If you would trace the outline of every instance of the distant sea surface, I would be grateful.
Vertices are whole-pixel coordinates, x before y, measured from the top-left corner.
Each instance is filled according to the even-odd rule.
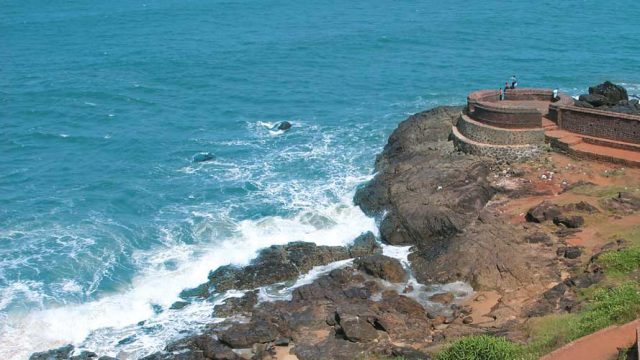
[[[469,90],[500,87],[514,73],[522,87],[556,87],[573,95],[586,91],[587,86],[607,80],[625,84],[631,93],[640,93],[640,10],[635,1],[618,1],[615,6],[591,1],[377,1],[186,0],[46,1],[5,1],[0,12],[0,359],[26,359],[31,352],[70,343],[106,354],[135,358],[162,347],[163,343],[210,321],[211,303],[197,303],[178,311],[169,309],[181,290],[206,281],[208,271],[229,263],[246,264],[262,247],[298,240],[334,245],[346,244],[362,232],[376,229],[375,223],[351,203],[356,187],[372,177],[374,159],[397,123],[413,113],[438,105],[463,104]],[[288,132],[274,131],[270,126],[285,120],[294,124]],[[193,157],[201,152],[216,155],[213,161],[194,163]]]

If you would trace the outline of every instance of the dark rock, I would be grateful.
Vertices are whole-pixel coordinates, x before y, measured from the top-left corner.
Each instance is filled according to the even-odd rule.
[[[212,154],[208,152],[204,153],[199,153],[195,155],[194,154],[193,161],[194,163],[205,162],[215,160],[215,156]]]
[[[213,315],[216,317],[227,317],[235,315],[242,314],[246,315],[251,313],[254,307],[258,301],[258,291],[256,290],[254,291],[250,291],[246,293],[241,297],[234,297],[226,299],[224,303],[214,307],[214,311]]]
[[[29,360],[65,360],[69,358],[74,349],[73,345],[69,344],[58,348],[49,350],[44,352],[33,353],[29,358]]]
[[[273,126],[275,130],[279,130],[284,131],[289,130],[292,126],[292,124],[288,121],[282,121]]]
[[[280,337],[274,341],[274,345],[277,346],[288,346],[290,342],[290,339],[286,337]]]
[[[220,331],[217,334],[219,339],[222,343],[226,344],[232,348],[250,348],[253,344],[270,342],[276,339],[279,335],[278,329],[272,324],[266,321],[253,321],[253,322],[242,324],[234,324],[226,330]]]
[[[242,358],[235,353],[228,347],[212,337],[208,335],[202,335],[197,337],[195,341],[197,345],[203,352],[203,354],[206,358],[220,360],[239,360]]]
[[[89,351],[83,350],[79,355],[73,356],[70,357],[69,360],[90,360],[98,358],[98,355],[95,353],[91,351]]]
[[[529,210],[526,215],[526,220],[530,222],[534,222],[541,223],[548,220],[551,220],[555,217],[559,216],[561,213],[560,207],[547,201],[544,201]]]
[[[346,339],[353,342],[366,342],[374,340],[378,337],[378,333],[374,326],[364,318],[354,315],[341,314],[339,320],[339,324],[343,332]]]
[[[382,249],[377,242],[374,234],[370,231],[363,234],[356,238],[353,242],[348,248],[349,253],[351,257],[362,257],[382,253]]]
[[[118,341],[117,345],[125,345],[130,344],[136,341],[137,339],[136,335],[134,334],[133,334]]]
[[[588,102],[579,100],[575,100],[574,103],[574,105],[578,107],[589,108],[593,108],[595,107]]]
[[[558,256],[562,256],[569,259],[575,259],[579,257],[582,253],[582,250],[578,247],[572,246],[568,246],[570,247],[561,247],[557,249],[557,254]]]
[[[294,279],[300,275],[305,273],[315,266],[324,265],[333,262],[350,258],[347,248],[339,246],[318,246],[314,243],[300,242],[294,242],[284,245],[274,245],[261,251],[256,259],[249,265],[243,268],[230,265],[221,267],[209,274],[210,284],[214,286],[217,293],[231,289],[251,289],[261,286]]]
[[[183,299],[198,298],[207,298],[209,295],[209,284],[205,283],[200,285],[195,288],[187,289],[182,290],[179,295],[179,297]]]
[[[559,225],[563,225],[567,227],[567,228],[571,228],[573,229],[581,227],[584,223],[584,218],[581,216],[567,216],[559,215],[561,216],[556,216],[553,220],[554,224]]]
[[[184,301],[175,301],[170,307],[170,309],[174,310],[178,310],[183,308],[190,304],[190,302]]]
[[[463,318],[463,323],[466,324],[472,324],[473,322],[473,318],[470,316],[468,316]]]
[[[426,360],[431,359],[429,355],[425,353],[411,348],[403,347],[395,347],[391,349],[390,356],[395,357],[406,360]]]
[[[407,275],[400,262],[396,259],[383,255],[374,255],[356,259],[354,263],[358,269],[370,275],[392,282],[403,282],[407,280]]]
[[[333,336],[330,336],[317,343],[310,342],[298,343],[297,342],[293,350],[296,356],[301,360],[325,360],[329,359],[334,360],[351,360],[363,358],[367,344],[353,342]]]
[[[590,104],[593,107],[597,107],[611,105],[615,104],[611,102],[608,98],[603,95],[595,94],[590,94],[588,95],[580,95],[578,101]]]
[[[439,303],[446,304],[451,303],[454,299],[455,298],[454,294],[450,292],[445,292],[447,293],[440,293],[432,295],[429,299],[431,301]]]
[[[622,100],[628,100],[628,95],[626,90],[624,87],[614,84],[609,81],[605,81],[604,83],[591,87],[589,87],[589,94],[594,95],[601,95],[605,97],[608,101],[608,105],[613,105],[617,103]]]

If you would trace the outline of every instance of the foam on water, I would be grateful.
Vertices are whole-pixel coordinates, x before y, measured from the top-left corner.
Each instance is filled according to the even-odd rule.
[[[375,230],[375,223],[349,201],[299,213],[290,219],[276,216],[253,220],[244,220],[236,223],[233,236],[214,245],[191,245],[180,243],[160,251],[136,252],[133,257],[143,270],[128,287],[115,294],[105,296],[95,301],[20,314],[10,314],[5,318],[0,333],[0,357],[8,359],[25,358],[33,349],[45,349],[71,342],[104,354],[128,353],[137,356],[160,348],[169,340],[178,336],[184,331],[195,331],[199,327],[211,322],[211,314],[214,303],[194,303],[180,310],[169,310],[170,305],[179,299],[178,294],[182,289],[196,286],[205,281],[209,271],[225,264],[247,264],[256,254],[259,249],[272,244],[282,244],[299,240],[313,242],[320,245],[346,245],[364,231]],[[277,297],[284,298],[295,288],[336,267],[345,265],[348,261],[315,269],[290,287],[279,290]],[[37,288],[33,289],[33,284],[24,284],[9,290],[22,296],[38,296]],[[61,288],[73,292],[78,291],[77,285],[70,281],[62,284]],[[118,345],[119,341],[129,337],[127,344]],[[322,222],[309,220],[318,217],[326,219]],[[206,213],[196,215],[207,217]],[[173,243],[168,237],[166,243]]]

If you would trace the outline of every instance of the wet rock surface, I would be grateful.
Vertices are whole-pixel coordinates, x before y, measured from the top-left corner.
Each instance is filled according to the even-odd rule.
[[[358,269],[370,275],[392,282],[402,282],[406,281],[408,277],[400,262],[397,259],[382,255],[373,255],[371,256],[359,258],[355,260],[355,264]]]

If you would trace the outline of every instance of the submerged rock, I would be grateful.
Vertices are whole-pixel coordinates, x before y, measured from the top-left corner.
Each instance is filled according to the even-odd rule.
[[[193,161],[194,163],[205,162],[215,160],[215,156],[212,154],[208,152],[204,153],[199,153],[195,155],[194,154]]]
[[[292,124],[288,121],[283,121],[274,125],[273,129],[278,130],[285,131],[290,129],[292,126]]]

